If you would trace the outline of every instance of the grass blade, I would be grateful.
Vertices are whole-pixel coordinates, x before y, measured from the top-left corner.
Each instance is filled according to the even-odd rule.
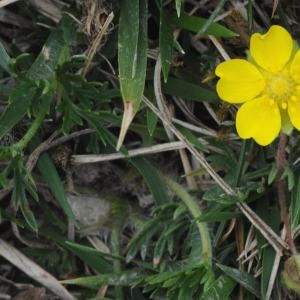
[[[50,157],[47,153],[43,153],[39,158],[37,165],[43,177],[49,186],[49,187],[55,198],[65,213],[70,219],[75,226],[79,227],[78,223],[75,218],[74,214],[67,199],[65,194],[65,190],[58,173]],[[38,137],[34,137],[31,143],[31,148],[35,147],[39,144]]]
[[[9,64],[10,58],[4,47],[2,43],[0,41],[0,65],[5,71],[9,72]]]
[[[118,49],[118,61],[119,69],[120,85],[124,106],[124,113],[117,148],[120,149],[128,129],[137,111],[138,111],[144,89],[146,73],[147,53],[147,13],[148,9],[147,5],[147,1],[141,0],[124,0],[122,2],[119,26]]]

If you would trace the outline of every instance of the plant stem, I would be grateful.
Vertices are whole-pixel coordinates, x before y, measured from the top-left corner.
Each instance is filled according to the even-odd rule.
[[[285,185],[282,176],[284,172],[286,164],[285,151],[287,140],[287,135],[282,133],[280,136],[277,154],[277,164],[278,172],[276,181],[277,183],[278,195],[279,205],[281,213],[281,218],[286,230],[287,240],[292,255],[296,255],[297,253],[296,247],[292,236],[292,231],[290,221],[290,219],[287,207],[286,197],[285,190]]]
[[[22,151],[27,145],[36,133],[43,121],[47,113],[47,110],[43,108],[37,113],[35,120],[32,123],[30,127],[26,133],[22,138],[15,146],[18,149]]]
[[[183,202],[185,204],[189,211],[196,221],[201,241],[202,249],[202,254],[201,261],[210,266],[211,266],[212,262],[212,252],[211,241],[208,229],[206,223],[197,221],[197,220],[202,214],[199,206],[193,199],[186,191],[186,190],[174,181],[168,177],[164,176],[166,183],[170,189],[174,191],[177,195]]]

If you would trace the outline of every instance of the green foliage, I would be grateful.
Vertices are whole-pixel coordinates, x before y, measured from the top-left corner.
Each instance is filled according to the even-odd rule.
[[[236,111],[235,107],[220,103],[215,88],[214,67],[222,59],[209,37],[216,37],[221,47],[233,57],[244,56],[240,41],[247,38],[256,25],[266,23],[256,16],[256,9],[249,0],[247,9],[248,21],[240,20],[238,11],[224,1],[208,1],[207,7],[195,7],[193,1],[176,0],[172,1],[116,0],[103,2],[103,11],[97,16],[86,0],[67,4],[59,22],[50,19],[27,1],[25,6],[17,1],[12,8],[23,13],[25,21],[32,19],[31,26],[10,38],[11,28],[3,39],[0,32],[0,185],[2,238],[8,239],[26,255],[55,276],[81,299],[133,299],[140,300],[183,299],[215,300],[222,299],[266,299],[273,274],[277,288],[268,300],[283,297],[279,275],[283,265],[274,249],[252,225],[248,215],[237,209],[237,205],[248,204],[256,218],[264,220],[280,237],[281,219],[278,205],[277,182],[283,179],[293,234],[298,234],[300,222],[300,181],[299,168],[300,144],[298,133],[292,132],[286,152],[286,167],[280,179],[277,158],[277,142],[263,149],[250,141],[239,141],[232,121]],[[144,96],[155,104],[154,84],[161,84],[162,96],[169,111],[164,112],[183,138],[176,146],[190,142],[216,173],[234,190],[234,194],[225,193],[217,183],[188,151],[178,154],[176,150],[160,153],[173,142],[178,142],[175,135],[169,141],[165,125],[158,115],[142,102]],[[81,203],[83,207],[76,208],[69,195],[77,192],[78,186],[110,204],[108,220],[92,233],[83,231],[82,219],[89,219],[96,211],[92,205],[89,213],[82,215],[87,202]],[[131,123],[121,150],[122,160],[84,165],[80,172],[73,163],[72,155],[100,155],[101,160],[116,159],[105,154],[114,154],[127,103],[134,105],[129,119]],[[153,75],[155,64],[159,56],[162,64],[162,83],[154,82]],[[9,275],[13,282],[25,282],[24,276],[15,271]],[[113,12],[113,23],[104,31],[107,14]],[[276,17],[276,23],[283,23],[284,6]],[[149,154],[137,157],[130,156],[140,148]],[[261,9],[270,12],[271,8],[265,1]],[[220,22],[214,22],[219,15],[223,16]],[[16,226],[7,231],[11,223]],[[230,9],[230,17],[224,17]]]
[[[147,1],[139,0],[124,0],[122,3],[119,27],[118,48],[118,62],[120,78],[120,86],[122,97],[125,102],[133,102],[135,111],[138,110],[144,88],[146,72],[147,52]]]

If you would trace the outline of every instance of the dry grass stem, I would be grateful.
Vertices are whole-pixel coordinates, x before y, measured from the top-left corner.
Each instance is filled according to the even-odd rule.
[[[27,257],[14,247],[5,241],[0,238],[0,255],[25,273],[30,277],[41,284],[46,287],[59,297],[64,300],[76,300],[61,284],[57,279],[47,272],[34,262]]]
[[[101,29],[97,34],[95,38],[92,42],[91,45],[87,51],[87,55],[86,53],[87,58],[86,63],[84,67],[81,72],[81,74],[85,76],[87,73],[90,67],[92,61],[95,55],[101,46],[103,39],[107,34],[109,30],[109,27],[114,17],[114,13],[112,11],[107,17]]]
[[[20,1],[18,0],[0,0],[0,8],[4,7],[15,2]]]
[[[187,140],[185,136],[181,134],[169,120],[165,119],[159,110],[145,97],[143,97],[143,101],[159,118],[174,134],[179,140],[186,144],[186,148],[190,151],[193,156],[215,181],[216,183],[227,195],[236,196],[235,192],[215,171],[206,160],[204,156]],[[288,249],[288,245],[277,234],[254,212],[251,209],[246,203],[241,202],[237,202],[237,205],[242,212],[248,219],[261,233],[275,250],[277,252],[281,253],[283,249]]]

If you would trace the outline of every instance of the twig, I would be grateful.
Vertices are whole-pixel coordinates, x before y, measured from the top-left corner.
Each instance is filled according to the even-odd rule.
[[[159,54],[155,65],[154,76],[154,91],[157,104],[160,111],[166,120],[167,119],[170,123],[172,119],[172,114],[169,109],[165,102],[164,96],[162,92],[161,83],[161,70],[162,72],[161,58]],[[180,149],[179,151],[180,157],[184,171],[185,174],[191,174],[192,172],[192,168],[185,150],[184,149]],[[186,180],[189,187],[189,188],[193,189],[197,189],[197,184],[193,176],[186,176]],[[165,130],[170,141],[174,141],[174,135],[164,123]]]
[[[60,297],[60,299],[69,300],[76,300],[62,285],[57,279],[34,262],[14,247],[2,239],[0,239],[0,255],[11,263],[30,277],[46,287],[56,295]]]
[[[89,69],[91,63],[98,49],[105,34],[106,34],[110,24],[112,21],[114,17],[114,13],[112,11],[108,16],[106,20],[101,29],[97,35],[91,46],[92,47],[89,47],[87,55],[87,60],[85,65],[81,72],[81,73],[84,77],[87,73]]]
[[[89,129],[85,129],[78,131],[74,132],[70,134],[56,139],[57,140],[52,141],[47,145],[45,145],[44,151],[50,150],[49,149],[57,146],[67,142],[68,141],[76,138],[80,136],[92,133],[95,133],[96,131],[95,129],[91,129],[87,128]]]
[[[147,98],[143,96],[142,100],[161,120],[174,134],[179,140],[186,144],[186,147],[195,158],[200,164],[209,174],[215,181],[222,190],[227,194],[232,196],[236,196],[236,193],[214,170],[206,160],[202,154],[196,150],[194,146],[183,136],[169,120],[165,119],[161,113]],[[255,214],[247,204],[242,202],[237,202],[237,205],[239,208],[248,219],[261,233],[272,246],[276,252],[282,252],[282,249],[288,249],[288,245],[256,214]]]
[[[64,143],[69,140],[79,137],[79,136],[95,132],[95,130],[93,129],[83,129],[85,130],[78,131],[70,134],[70,135],[59,138],[52,142],[52,141],[57,135],[59,131],[55,131],[47,140],[42,143],[30,154],[26,163],[26,168],[30,171],[32,171],[35,166],[38,159],[41,154],[46,151],[53,147],[57,146]],[[13,180],[10,180],[7,187],[4,189],[0,191],[0,200],[7,196],[11,191],[13,188]]]
[[[217,49],[225,61],[230,60],[230,56],[228,54],[217,39],[213,36],[210,35],[208,36],[209,38]]]
[[[271,273],[269,280],[268,288],[265,296],[265,300],[269,300],[271,296],[276,278],[277,276],[278,270],[280,263],[282,255],[281,255],[278,253],[276,253]],[[283,228],[281,233],[281,237],[284,241],[286,237],[286,232],[285,228]]]
[[[46,151],[49,146],[51,142],[59,133],[59,131],[58,130],[51,134],[51,135],[48,139],[39,145],[30,155],[26,163],[26,166],[27,170],[32,171],[36,164],[38,159],[42,152]]]
[[[0,8],[4,7],[15,2],[20,1],[18,0],[0,0]]]
[[[107,161],[116,160],[118,159],[134,157],[144,155],[158,153],[182,149],[187,147],[186,146],[184,142],[179,141],[175,141],[177,142],[173,142],[156,145],[148,147],[138,148],[140,149],[129,150],[127,154],[122,153],[118,152],[110,154],[82,155],[73,155],[72,158],[72,162],[78,164],[93,163]]]

